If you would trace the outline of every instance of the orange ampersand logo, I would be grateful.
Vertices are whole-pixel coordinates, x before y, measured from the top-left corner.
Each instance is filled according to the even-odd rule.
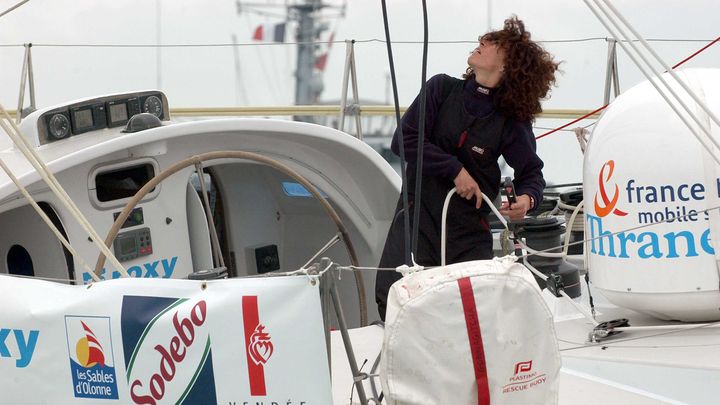
[[[609,159],[602,167],[600,171],[598,182],[599,189],[598,191],[604,206],[600,206],[598,202],[598,194],[596,193],[594,200],[594,206],[596,214],[600,217],[604,217],[612,212],[619,216],[624,216],[628,213],[615,208],[619,195],[619,189],[616,183],[614,197],[610,200],[607,195],[605,188],[605,183],[609,181],[612,176],[614,169],[614,161]],[[603,180],[606,167],[610,169],[606,178]]]

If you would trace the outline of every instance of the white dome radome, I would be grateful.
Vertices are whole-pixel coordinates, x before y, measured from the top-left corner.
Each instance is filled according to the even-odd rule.
[[[597,238],[585,245],[591,281],[607,299],[616,305],[652,315],[659,318],[687,321],[705,321],[720,320],[720,249],[720,214],[717,209],[705,211],[720,206],[720,166],[702,145],[651,84],[646,81],[632,88],[615,100],[598,121],[586,150],[583,168],[586,239]],[[687,69],[676,73],[716,115],[720,117],[720,69]],[[720,130],[671,76],[664,74],[666,80],[706,127],[711,130],[714,138],[720,140]],[[698,133],[711,144],[700,128],[696,126]],[[720,157],[720,149],[713,152]]]

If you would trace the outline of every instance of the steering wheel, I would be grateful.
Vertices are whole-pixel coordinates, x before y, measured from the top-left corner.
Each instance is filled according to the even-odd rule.
[[[126,204],[114,222],[105,240],[106,246],[110,247],[130,213],[143,198],[161,182],[172,175],[185,168],[199,164],[205,161],[220,159],[240,159],[253,161],[266,164],[291,177],[307,189],[320,203],[325,211],[336,225],[347,251],[352,265],[357,266],[358,262],[356,253],[348,232],[334,208],[322,197],[316,187],[295,171],[287,166],[275,160],[256,153],[241,151],[215,151],[192,156],[177,162],[159,173],[144,185]],[[365,297],[365,288],[362,276],[359,272],[353,272],[359,297],[361,326],[367,326],[367,305]],[[99,277],[107,257],[101,252],[97,260],[94,272]]]

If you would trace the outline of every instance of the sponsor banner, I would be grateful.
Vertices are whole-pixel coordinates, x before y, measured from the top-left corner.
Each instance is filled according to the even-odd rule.
[[[317,286],[312,286],[306,277],[282,277],[263,279],[236,279],[205,282],[184,280],[130,279],[109,280],[88,286],[71,286],[36,280],[0,276],[0,306],[13,309],[0,312],[0,390],[6,403],[100,404],[105,403],[140,404],[331,404],[331,394],[327,356]]]
[[[590,268],[594,271],[594,281],[600,288],[625,292],[691,292],[712,289],[717,290],[717,273],[715,269],[716,250],[711,231],[714,213],[706,210],[720,198],[720,178],[714,178],[711,182],[703,181],[702,176],[690,176],[682,172],[678,174],[641,170],[643,165],[621,158],[594,161],[597,175],[589,178],[586,167],[585,192],[585,227]]]

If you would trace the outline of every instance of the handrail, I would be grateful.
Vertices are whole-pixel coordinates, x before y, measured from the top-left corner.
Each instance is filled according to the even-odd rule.
[[[301,115],[338,115],[340,111],[340,105],[292,105],[288,106],[229,107],[203,108],[170,108],[171,116],[256,116],[260,115],[264,116]],[[548,109],[538,115],[537,118],[573,118],[582,116],[592,111],[588,109]],[[394,115],[394,107],[389,105],[360,105],[357,110],[362,115]],[[601,114],[597,113],[586,117],[589,119],[597,119]],[[404,113],[408,107],[401,107],[400,110]]]
[[[281,116],[304,115],[327,116],[338,115],[340,111],[340,105],[287,105],[283,106],[267,106],[211,107],[170,108],[170,115],[177,117],[199,117],[222,116]],[[547,118],[568,119],[580,117],[592,111],[588,109],[548,109],[537,115],[537,118]],[[376,115],[389,116],[394,115],[394,107],[389,105],[360,105],[356,110],[362,115]],[[597,119],[600,114],[594,113],[585,118],[589,119]],[[16,117],[16,110],[7,110],[11,117]],[[406,111],[408,107],[400,107],[402,114]]]

